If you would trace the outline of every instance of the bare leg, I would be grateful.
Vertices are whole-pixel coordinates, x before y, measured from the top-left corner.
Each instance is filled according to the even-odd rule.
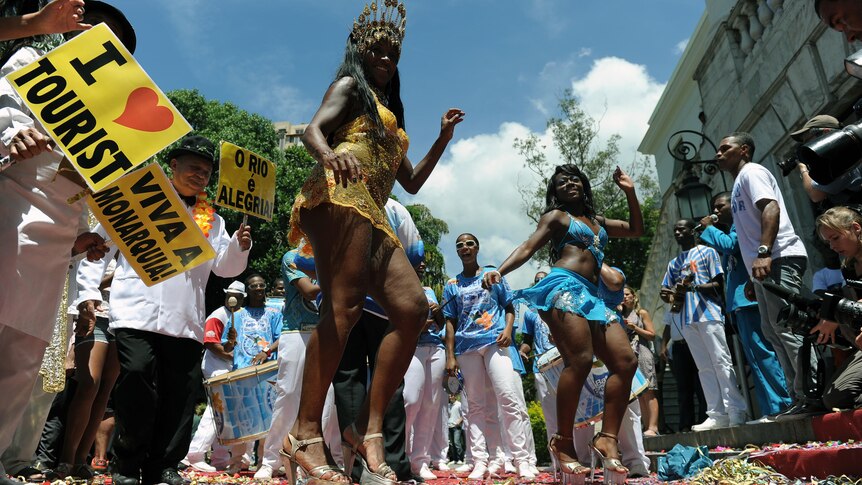
[[[647,430],[658,434],[658,401],[653,390],[648,389],[638,396],[643,415],[643,420],[647,425]]]
[[[381,231],[375,230],[372,240],[371,269],[371,278],[368,290],[370,295],[383,307],[391,323],[378,349],[374,374],[368,394],[355,423],[358,432],[365,434],[381,433],[383,424],[383,417],[394,393],[404,376],[415,351],[419,335],[428,313],[428,303],[420,282],[404,252]],[[358,447],[358,451],[365,457],[371,470],[376,471],[385,461],[382,440],[377,439],[359,443],[349,428],[344,432],[349,441]]]
[[[606,325],[591,323],[593,347],[598,358],[604,362],[610,373],[605,389],[602,432],[618,436],[622,420],[626,410],[631,392],[631,381],[637,368],[637,359],[631,347],[626,333],[619,324],[613,323]],[[596,442],[596,446],[607,458],[619,458],[619,450],[615,441],[606,437],[600,437]]]
[[[324,204],[312,209],[301,209],[302,228],[314,249],[317,278],[324,296],[321,306],[319,324],[310,336],[306,349],[306,362],[303,373],[302,395],[297,418],[291,433],[298,441],[322,436],[322,416],[326,395],[338,365],[351,329],[359,319],[367,292],[372,228],[370,222],[351,209],[328,204]],[[307,470],[326,463],[335,464],[327,448],[321,444],[313,444],[297,450],[293,450],[287,437],[282,446],[293,453]],[[320,478],[348,480],[330,471]]]
[[[76,463],[84,463],[96,437],[104,417],[104,413],[112,390],[119,374],[119,363],[117,353],[116,344],[110,343],[104,356],[104,360],[99,388],[97,393],[92,403],[89,422],[79,444],[75,457]]]
[[[557,430],[548,430],[553,434],[557,434],[565,438],[571,438],[572,436],[576,412],[581,390],[592,366],[593,349],[588,322],[580,316],[554,309],[553,310],[540,312],[540,316],[548,325],[563,361],[564,368],[560,375],[557,392]],[[573,440],[554,440],[554,447],[559,456],[560,462],[578,461]]]
[[[68,408],[62,455],[59,463],[78,464],[75,460],[77,457],[82,438],[92,418],[93,405],[101,383],[103,368],[108,349],[108,344],[101,342],[89,341],[76,346],[75,353],[76,374],[77,388]],[[103,416],[99,415],[99,422]]]
[[[94,459],[107,461],[107,452],[109,444],[115,428],[115,419],[113,415],[105,417],[100,424],[95,440],[94,449]]]

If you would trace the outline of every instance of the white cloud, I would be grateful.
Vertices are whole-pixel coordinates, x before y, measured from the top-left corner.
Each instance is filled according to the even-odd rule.
[[[240,103],[244,109],[264,116],[274,121],[289,121],[295,123],[301,123],[308,122],[313,112],[314,105],[308,97],[304,97],[300,90],[284,81],[282,76],[276,69],[265,67],[271,64],[264,62],[256,62],[252,65],[241,65],[228,69],[227,82],[235,92],[241,93]]]
[[[592,55],[592,48],[583,47],[579,50],[578,55],[578,57],[588,57]]]
[[[530,130],[518,123],[503,123],[497,133],[480,135],[460,140],[452,146],[445,162],[439,164],[414,201],[427,205],[435,216],[448,222],[450,233],[441,239],[440,246],[444,254],[448,275],[453,276],[461,271],[462,265],[454,250],[454,239],[461,233],[470,232],[476,235],[480,241],[479,265],[500,264],[514,248],[529,236],[536,226],[525,214],[517,188],[518,177],[530,176],[523,168],[523,159],[512,146],[515,139],[527,136]],[[514,289],[531,285],[536,268],[528,264],[506,277]]]
[[[613,134],[619,134],[622,138],[620,142],[621,162],[626,165],[637,159],[637,147],[648,129],[648,121],[664,89],[664,84],[658,82],[649,75],[645,66],[632,63],[624,59],[613,57],[605,57],[595,61],[586,76],[572,81],[572,89],[586,112],[600,123],[599,138],[602,143]]]
[[[688,44],[689,40],[688,38],[677,43],[674,48],[674,54],[677,55],[681,55],[685,50]]]
[[[414,200],[428,206],[433,214],[449,223],[450,233],[440,240],[448,274],[453,277],[463,268],[454,250],[454,239],[462,232],[473,232],[481,241],[480,264],[499,264],[535,230],[535,224],[525,215],[517,188],[519,179],[526,183],[532,174],[523,167],[523,158],[513,147],[513,141],[530,133],[527,127],[519,123],[509,122],[501,124],[496,133],[483,134],[460,140],[454,144]],[[587,74],[580,78],[568,78],[575,95],[579,97],[586,112],[601,122],[599,138],[603,141],[616,132],[621,135],[622,164],[627,165],[636,157],[636,149],[647,129],[647,123],[664,87],[649,76],[645,67],[617,58],[610,57],[596,60]],[[531,285],[536,268],[531,262],[507,277],[514,289]],[[553,144],[547,131],[538,135],[550,162],[559,163],[559,155],[553,152]],[[544,108],[540,101],[529,100],[535,106]]]

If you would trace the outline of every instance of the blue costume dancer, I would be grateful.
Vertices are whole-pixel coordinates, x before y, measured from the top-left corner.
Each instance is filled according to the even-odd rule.
[[[592,443],[593,455],[602,458],[605,483],[624,483],[629,470],[620,463],[617,435],[628,402],[631,380],[638,364],[621,325],[607,325],[606,315],[607,307],[598,294],[599,274],[605,276],[603,267],[604,249],[609,237],[637,237],[643,234],[643,220],[632,180],[618,167],[614,173],[614,182],[625,193],[630,213],[628,221],[607,219],[595,213],[589,180],[575,164],[557,167],[547,186],[546,209],[534,233],[523,243],[495,270],[486,272],[483,279],[487,287],[499,282],[503,275],[521,266],[538,250],[548,243],[552,243],[552,268],[547,277],[516,295],[527,300],[548,324],[565,366],[558,381],[557,404],[557,432],[550,440],[549,451],[555,455],[564,484],[579,480],[591,470],[577,462],[572,436],[574,417],[580,391],[592,365],[592,357],[594,353],[606,364],[611,373],[606,386],[603,431],[595,436]],[[605,281],[613,292],[622,288],[623,279],[618,273]]]

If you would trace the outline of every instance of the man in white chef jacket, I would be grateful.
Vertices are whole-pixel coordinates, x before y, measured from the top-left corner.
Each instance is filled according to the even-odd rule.
[[[140,476],[145,483],[184,484],[175,467],[187,452],[190,444],[195,390],[201,379],[200,367],[203,347],[205,311],[205,290],[210,271],[221,277],[235,277],[245,270],[251,241],[250,228],[242,225],[231,237],[226,230],[224,220],[215,213],[208,239],[217,254],[215,258],[188,271],[147,288],[123,256],[119,256],[111,288],[110,329],[115,335],[121,370],[114,392],[117,438],[114,443],[115,463],[113,482],[118,485],[137,485]],[[217,159],[215,145],[203,136],[192,135],[185,138],[169,154],[173,185],[192,213],[197,196],[207,185]],[[82,263],[76,276],[79,287],[78,307],[83,319],[92,318],[94,307],[100,303],[99,281],[113,254],[109,253],[102,261]],[[106,237],[103,227],[97,225],[96,232]]]

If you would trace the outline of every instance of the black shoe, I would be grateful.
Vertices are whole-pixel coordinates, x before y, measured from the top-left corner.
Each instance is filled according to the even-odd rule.
[[[0,485],[20,485],[24,483],[26,483],[13,478],[8,477],[4,474],[5,475],[0,475]]]
[[[120,473],[116,473],[116,472],[112,474],[112,481],[113,485],[140,485],[139,479],[119,474]]]
[[[172,468],[169,468],[162,471],[160,477],[160,483],[164,483],[168,485],[184,485],[188,482],[180,475],[176,469]]]
[[[802,404],[800,403],[793,406],[785,412],[781,413],[776,417],[776,421],[790,421],[818,415],[825,414],[827,411],[821,404]]]

